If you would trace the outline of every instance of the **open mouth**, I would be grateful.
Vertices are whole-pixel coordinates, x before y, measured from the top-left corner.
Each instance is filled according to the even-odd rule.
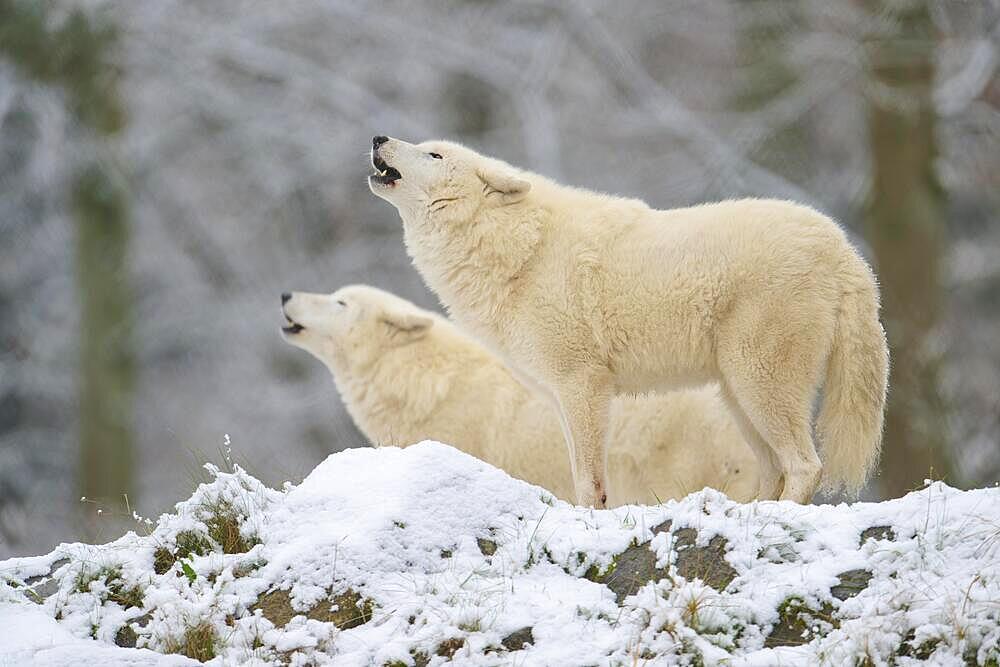
[[[293,335],[298,333],[305,329],[305,327],[291,319],[283,310],[283,314],[289,325],[281,328],[282,332],[287,335]]]
[[[377,173],[370,176],[370,180],[386,186],[392,186],[402,177],[398,170],[391,166],[375,152],[373,150],[372,157],[372,163]]]

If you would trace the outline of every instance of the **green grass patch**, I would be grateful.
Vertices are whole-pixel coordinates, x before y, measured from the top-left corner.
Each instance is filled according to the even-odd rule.
[[[144,590],[139,584],[128,586],[122,575],[121,566],[107,566],[94,571],[81,570],[77,575],[74,584],[75,590],[80,593],[91,592],[91,584],[96,581],[102,581],[106,589],[106,593],[102,599],[116,603],[127,609],[133,607],[142,608],[144,600]]]
[[[173,566],[176,561],[189,558],[193,555],[204,555],[212,551],[213,547],[212,543],[207,536],[192,530],[178,532],[175,539],[176,548],[173,552],[165,547],[160,547],[155,550],[153,566],[155,574],[164,574]]]

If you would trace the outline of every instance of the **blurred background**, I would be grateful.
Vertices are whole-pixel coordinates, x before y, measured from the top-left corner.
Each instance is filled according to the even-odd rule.
[[[459,0],[420,3],[319,0],[273,3],[232,0],[0,0],[0,557],[46,551],[62,541],[114,538],[131,522],[131,511],[154,517],[191,492],[202,462],[234,460],[271,485],[300,478],[332,451],[365,444],[345,413],[326,368],[280,339],[279,293],[288,290],[331,291],[346,283],[367,282],[436,308],[405,254],[397,213],[366,190],[370,136],[383,133],[414,141],[446,136],[570,184],[642,198],[660,208],[747,195],[789,198],[814,205],[846,225],[880,277],[893,365],[884,455],[866,498],[895,497],[933,477],[963,488],[997,483],[1000,464],[1000,3],[990,1],[846,0],[655,1],[647,3]]]

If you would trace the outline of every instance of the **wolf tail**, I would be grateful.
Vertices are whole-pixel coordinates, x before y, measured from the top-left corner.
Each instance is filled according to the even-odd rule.
[[[863,487],[880,454],[889,367],[889,354],[885,334],[879,320],[879,298],[875,278],[871,270],[861,258],[853,254],[845,262],[842,277],[844,288],[837,317],[832,346],[828,361],[823,402],[818,421],[818,434],[822,448],[823,468],[822,488],[833,492],[842,487],[855,494]]]

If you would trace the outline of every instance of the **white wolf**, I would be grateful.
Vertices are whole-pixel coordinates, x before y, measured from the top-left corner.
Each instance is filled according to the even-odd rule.
[[[366,437],[375,443],[404,446],[429,438],[444,441],[570,501],[574,499],[573,482],[556,411],[544,397],[530,391],[513,378],[502,362],[443,318],[382,290],[361,285],[342,288],[331,295],[296,293],[283,296],[283,310],[288,323],[283,329],[285,340],[313,354],[328,367],[350,414]],[[709,485],[740,501],[751,500],[757,488],[756,461],[713,387],[695,391],[680,391],[668,395],[618,399],[612,404],[610,433],[613,443],[609,457],[609,496],[611,504],[649,503],[676,498]]]
[[[579,502],[601,507],[605,494],[605,443],[610,399],[621,393],[656,391],[717,381],[733,415],[756,454],[760,468],[759,497],[809,502],[822,478],[828,488],[859,489],[880,453],[889,353],[878,316],[879,296],[873,273],[834,222],[810,208],[783,201],[751,199],[656,211],[642,202],[567,187],[446,141],[417,144],[376,136],[371,159],[378,173],[368,179],[371,190],[394,205],[402,218],[406,246],[418,270],[455,320],[546,392],[560,406]],[[817,390],[825,380],[825,397],[817,424],[825,461],[822,465],[812,442],[811,407]]]

